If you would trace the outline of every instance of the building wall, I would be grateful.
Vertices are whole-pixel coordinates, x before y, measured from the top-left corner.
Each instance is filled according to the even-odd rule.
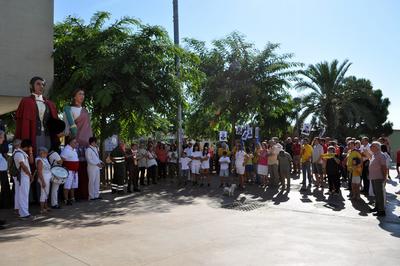
[[[21,97],[29,95],[29,88],[28,84],[31,77],[36,76],[41,76],[46,79],[48,88],[50,87],[53,81],[53,60],[52,56],[53,48],[53,12],[54,4],[53,0],[0,0],[0,115],[15,110]]]

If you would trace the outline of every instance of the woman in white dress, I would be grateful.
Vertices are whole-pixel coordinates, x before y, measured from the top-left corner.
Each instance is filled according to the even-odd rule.
[[[245,171],[245,160],[246,154],[243,148],[243,145],[240,145],[238,150],[235,154],[235,164],[236,172],[239,177],[239,183],[241,188],[245,188],[244,183],[245,179],[244,175]]]
[[[193,175],[193,181],[192,179],[193,185],[197,185],[199,180],[201,163],[202,156],[202,152],[200,151],[200,147],[198,143],[196,143],[193,147],[193,151],[191,157],[192,160],[191,165],[191,172]]]

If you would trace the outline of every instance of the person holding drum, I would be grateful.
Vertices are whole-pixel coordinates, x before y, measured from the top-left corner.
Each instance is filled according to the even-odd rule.
[[[36,164],[38,179],[41,188],[40,199],[41,214],[47,213],[49,210],[47,204],[48,197],[49,195],[50,185],[50,181],[52,177],[52,174],[50,170],[51,168],[50,164],[47,158],[48,152],[47,148],[45,147],[39,147],[38,150],[39,155],[36,159]]]
[[[64,183],[66,179],[68,176],[68,170],[61,166],[63,162],[62,159],[59,154],[59,147],[53,145],[48,155],[48,159],[51,166],[51,171],[53,175],[51,191],[51,207],[54,209],[59,209],[61,208],[58,202],[58,200],[59,186]],[[59,169],[62,168],[61,172]],[[59,171],[54,171],[56,169]]]
[[[64,201],[66,205],[71,205],[75,200],[74,194],[74,190],[78,188],[78,179],[79,159],[78,154],[76,150],[77,142],[75,138],[69,138],[68,143],[61,153],[62,161],[63,159],[63,164],[68,170],[68,176],[65,182],[64,187]]]

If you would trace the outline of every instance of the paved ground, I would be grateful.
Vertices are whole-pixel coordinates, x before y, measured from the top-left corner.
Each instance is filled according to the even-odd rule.
[[[36,216],[35,221],[19,221],[3,209],[0,217],[6,215],[10,223],[10,228],[0,231],[0,265],[186,265],[369,265],[400,265],[400,216],[399,198],[393,193],[400,188],[397,179],[387,185],[388,216],[378,220],[369,213],[368,200],[353,204],[346,199],[347,191],[343,191],[344,197],[328,197],[324,192],[313,189],[307,192],[300,192],[299,180],[294,180],[289,193],[249,186],[245,191],[237,191],[234,198],[224,197],[216,182],[211,189],[189,187],[178,190],[168,182],[162,182],[154,187],[148,187],[140,194],[115,197],[104,191],[102,201],[77,203],[72,207],[54,211],[48,216]],[[31,213],[38,213],[36,208]]]

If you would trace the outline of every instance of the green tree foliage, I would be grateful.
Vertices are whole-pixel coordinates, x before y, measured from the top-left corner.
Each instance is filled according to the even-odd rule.
[[[76,17],[69,17],[64,21],[55,25],[54,32],[54,43],[55,81],[50,95],[61,106],[68,102],[64,99],[70,99],[74,90],[79,87],[86,90],[86,105],[91,111],[94,128],[96,133],[101,135],[102,139],[107,136],[114,133],[120,133],[126,138],[158,131],[168,132],[176,116],[177,103],[183,99],[180,87],[182,83],[192,87],[196,86],[198,58],[177,47],[172,43],[165,30],[156,26],[143,25],[137,20],[128,17],[109,23],[110,14],[105,12],[97,12],[88,24]],[[181,58],[180,80],[175,75],[176,71],[174,61],[177,55]]]
[[[374,90],[371,82],[366,79],[358,79],[353,76],[351,76],[345,79],[344,91],[351,94],[353,101],[346,106],[343,106],[340,116],[340,121],[338,131],[342,133],[343,136],[358,136],[365,135],[370,137],[384,135],[389,136],[393,130],[392,128],[393,124],[387,120],[389,112],[388,109],[390,102],[388,98],[383,98],[382,90]],[[353,108],[354,105],[358,108]]]
[[[215,137],[218,130],[230,130],[230,137],[234,136],[236,125],[251,123],[260,126],[262,132],[281,133],[290,125],[290,118],[293,114],[291,98],[287,91],[289,81],[296,73],[295,68],[301,64],[289,61],[293,56],[289,54],[278,55],[276,51],[279,45],[270,43],[261,51],[255,49],[253,44],[246,41],[243,35],[233,32],[225,38],[213,41],[210,49],[204,42],[192,39],[186,39],[187,49],[197,55],[201,60],[200,69],[206,76],[202,84],[194,90],[190,90],[192,103],[188,111],[186,127],[188,135],[198,137]],[[281,127],[280,132],[276,128]],[[271,131],[266,131],[267,127]]]
[[[326,136],[343,137],[347,135],[356,136],[360,134],[372,134],[387,133],[391,131],[392,123],[386,122],[388,113],[389,99],[382,99],[382,92],[379,90],[373,90],[370,80],[360,79],[353,77],[346,77],[346,73],[351,65],[346,59],[341,65],[337,59],[330,63],[326,62],[319,63],[315,65],[310,65],[307,69],[300,72],[305,79],[298,81],[295,86],[299,90],[308,92],[299,99],[301,102],[300,115],[297,121],[297,127],[308,117],[311,115],[314,126],[326,128]]]

